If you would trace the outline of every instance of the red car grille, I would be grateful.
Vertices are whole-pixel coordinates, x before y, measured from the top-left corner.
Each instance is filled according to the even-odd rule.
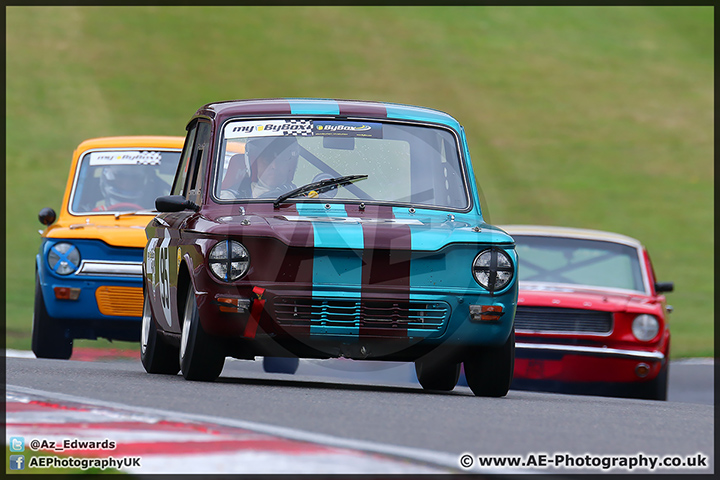
[[[612,312],[546,307],[539,307],[517,306],[515,321],[516,330],[563,332],[570,333],[583,333],[606,334],[610,333],[613,327]]]
[[[356,328],[360,327],[381,328],[401,328],[435,331],[441,330],[450,314],[450,306],[444,302],[400,302],[389,300],[370,301],[354,300],[330,300],[287,297],[279,297],[274,300],[274,311],[277,323],[283,326],[319,326]]]

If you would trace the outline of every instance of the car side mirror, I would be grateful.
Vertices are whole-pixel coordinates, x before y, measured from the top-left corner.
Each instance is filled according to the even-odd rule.
[[[51,208],[47,207],[40,210],[38,217],[41,224],[45,225],[49,225],[53,223],[56,219],[56,212]]]
[[[181,195],[169,195],[165,196],[157,197],[155,201],[156,210],[161,213],[178,212],[189,209],[197,212],[201,208],[196,204]]]
[[[657,293],[668,292],[672,292],[674,289],[674,283],[672,282],[656,282],[655,285],[655,289]]]

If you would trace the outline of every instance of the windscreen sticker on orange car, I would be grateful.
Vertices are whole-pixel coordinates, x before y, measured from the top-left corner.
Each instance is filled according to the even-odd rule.
[[[162,153],[157,151],[103,151],[101,152],[91,152],[89,165],[94,166],[117,165],[158,165],[161,161]]]

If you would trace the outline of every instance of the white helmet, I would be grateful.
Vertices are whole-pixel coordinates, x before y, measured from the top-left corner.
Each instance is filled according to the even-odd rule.
[[[109,206],[120,203],[139,203],[145,192],[148,180],[147,173],[143,168],[136,165],[112,165],[104,168],[101,174],[100,183],[100,187],[105,203]]]

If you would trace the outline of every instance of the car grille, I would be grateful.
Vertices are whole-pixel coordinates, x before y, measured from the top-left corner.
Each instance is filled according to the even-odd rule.
[[[450,313],[450,306],[444,302],[404,302],[388,300],[375,300],[371,301],[355,300],[316,299],[286,297],[277,297],[274,302],[274,311],[277,323],[282,326],[304,326],[345,327],[356,330],[360,327],[376,329],[394,329],[401,328],[433,332],[442,330]]]
[[[126,316],[141,317],[143,305],[143,291],[141,287],[130,287],[102,286],[97,289],[95,294],[99,310],[103,315],[114,316]]]
[[[515,321],[515,330],[564,332],[571,333],[583,333],[606,334],[611,332],[613,324],[611,312],[594,311],[590,310],[544,307],[537,307],[517,306]]]

